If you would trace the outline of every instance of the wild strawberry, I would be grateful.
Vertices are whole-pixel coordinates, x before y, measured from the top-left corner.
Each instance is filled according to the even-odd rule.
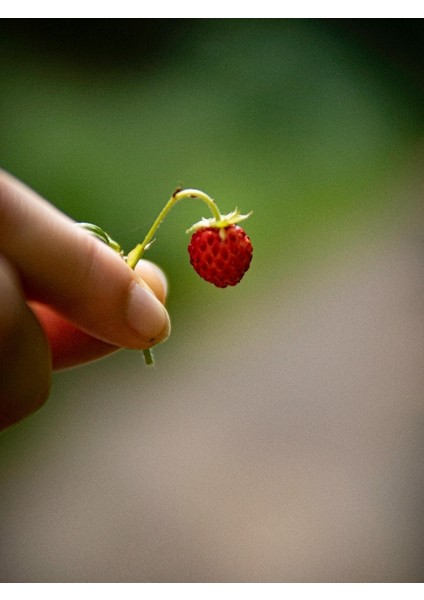
[[[197,273],[205,280],[221,288],[238,284],[249,267],[252,257],[253,248],[250,239],[241,226],[232,224],[225,227],[201,227],[193,233],[188,249],[191,263]]]

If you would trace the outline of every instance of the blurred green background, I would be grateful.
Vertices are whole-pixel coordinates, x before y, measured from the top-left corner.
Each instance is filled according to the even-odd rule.
[[[352,228],[365,218],[391,210],[390,203],[378,193],[382,185],[389,187],[393,170],[408,160],[408,152],[421,132],[423,99],[422,55],[414,53],[423,36],[420,21],[166,20],[33,21],[1,23],[1,165],[22,179],[73,218],[98,223],[129,250],[141,238],[176,185],[202,188],[216,198],[223,211],[237,206],[255,213],[248,226],[255,243],[255,264],[244,286],[225,295],[198,282],[186,265],[184,230],[204,212],[204,206],[181,205],[166,223],[150,256],[170,274],[170,309],[178,320],[181,311],[194,310],[205,301],[234,302],[257,289],[277,273],[280,278],[302,259],[311,260],[341,227]],[[318,234],[319,244],[308,240]]]
[[[126,436],[125,425],[115,432],[116,414],[126,414],[131,422],[140,418],[140,437],[147,435],[153,415],[158,429],[161,417],[196,389],[200,400],[209,351],[218,386],[210,395],[225,397],[227,365],[231,356],[235,373],[242,364],[250,325],[267,327],[268,302],[294,293],[298,279],[347,248],[366,230],[390,237],[410,215],[411,201],[394,193],[411,174],[424,126],[424,29],[420,20],[289,20],[245,19],[65,20],[0,21],[0,164],[77,221],[91,221],[101,226],[128,251],[141,239],[176,186],[200,188],[215,198],[224,213],[238,206],[242,212],[254,211],[246,226],[254,246],[254,260],[242,283],[234,289],[218,290],[199,279],[188,264],[186,228],[206,214],[202,205],[187,201],[176,207],[162,226],[147,257],[161,265],[169,277],[169,309],[174,329],[170,339],[156,350],[156,372],[146,372],[139,354],[126,351],[75,371],[56,374],[50,401],[38,414],[0,436],[3,521],[1,580],[169,580],[248,579],[242,561],[231,571],[202,562],[185,569],[194,556],[171,543],[160,522],[142,542],[146,556],[128,568],[90,565],[91,557],[116,534],[95,541],[84,537],[87,525],[78,514],[91,510],[92,497],[81,490],[79,510],[54,509],[56,491],[45,497],[44,486],[80,480],[78,451],[62,450],[84,423],[86,444],[119,445]],[[58,539],[79,530],[88,548],[79,561],[75,545],[71,562],[68,552],[55,550],[55,541],[39,542],[50,510],[56,511]],[[302,570],[257,569],[256,580],[320,578],[320,570],[309,571],[306,562]],[[148,545],[160,529],[166,542],[188,559],[159,566],[161,551]],[[117,473],[112,468],[96,491],[122,506]],[[153,406],[145,397],[165,379],[175,380],[174,399],[156,398]],[[138,396],[130,399],[121,388],[125,379],[140,387]],[[103,462],[98,449],[85,457],[95,473]],[[57,471],[48,469],[50,452],[63,457]],[[16,534],[13,523],[24,511],[26,527]],[[123,541],[119,552],[123,557],[138,545],[134,537],[128,547]],[[360,577],[354,568],[335,573],[335,577]],[[21,498],[38,496],[37,513]],[[198,447],[194,444],[180,459],[187,462]],[[180,431],[192,431],[189,417]],[[262,345],[256,349],[259,357],[268,351]],[[23,503],[19,510],[13,508],[18,497]],[[185,501],[175,499],[174,512]],[[115,400],[117,413],[107,411]],[[284,310],[275,320],[285,320]]]

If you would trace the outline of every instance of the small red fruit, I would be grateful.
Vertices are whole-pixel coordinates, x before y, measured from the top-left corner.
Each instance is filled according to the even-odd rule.
[[[252,257],[253,249],[250,239],[241,226],[232,224],[225,227],[201,227],[193,233],[188,249],[191,263],[197,273],[205,280],[221,288],[238,284],[249,267]]]

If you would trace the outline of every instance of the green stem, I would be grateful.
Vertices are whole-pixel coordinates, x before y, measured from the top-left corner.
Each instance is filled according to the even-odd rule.
[[[135,247],[127,256],[126,261],[130,268],[134,269],[138,262],[142,257],[147,246],[151,242],[156,231],[168,213],[175,204],[185,198],[200,199],[208,206],[214,217],[217,221],[221,221],[221,215],[214,200],[202,191],[195,189],[177,189],[172,195],[156,219],[142,242]],[[151,349],[145,349],[143,352],[146,365],[154,365],[154,360]]]
[[[173,206],[182,199],[188,198],[201,200],[208,206],[214,217],[217,221],[221,221],[221,215],[215,202],[215,201],[202,191],[195,189],[185,189],[181,190],[177,189],[173,194],[157,217],[152,226],[141,243],[131,250],[127,257],[127,264],[133,269],[142,257],[147,246],[151,242],[156,231]]]
[[[145,363],[147,366],[151,366],[154,365],[154,359],[152,350],[149,348],[145,349],[144,348],[143,352]]]

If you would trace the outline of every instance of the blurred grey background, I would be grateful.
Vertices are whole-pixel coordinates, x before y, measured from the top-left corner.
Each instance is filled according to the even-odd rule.
[[[162,226],[148,256],[168,274],[173,335],[156,350],[156,369],[146,369],[139,352],[124,351],[88,366],[56,374],[50,400],[40,412],[0,435],[0,582],[65,582],[422,581],[423,550],[424,424],[423,182],[424,29],[421,20],[161,20],[56,20],[0,21],[0,163],[77,221],[95,221],[128,250],[140,240],[176,186],[199,187],[217,199],[221,210],[255,211],[245,226],[255,246],[251,269],[237,288],[219,290],[200,280],[188,264],[186,228],[205,214],[201,205],[182,202]]]

